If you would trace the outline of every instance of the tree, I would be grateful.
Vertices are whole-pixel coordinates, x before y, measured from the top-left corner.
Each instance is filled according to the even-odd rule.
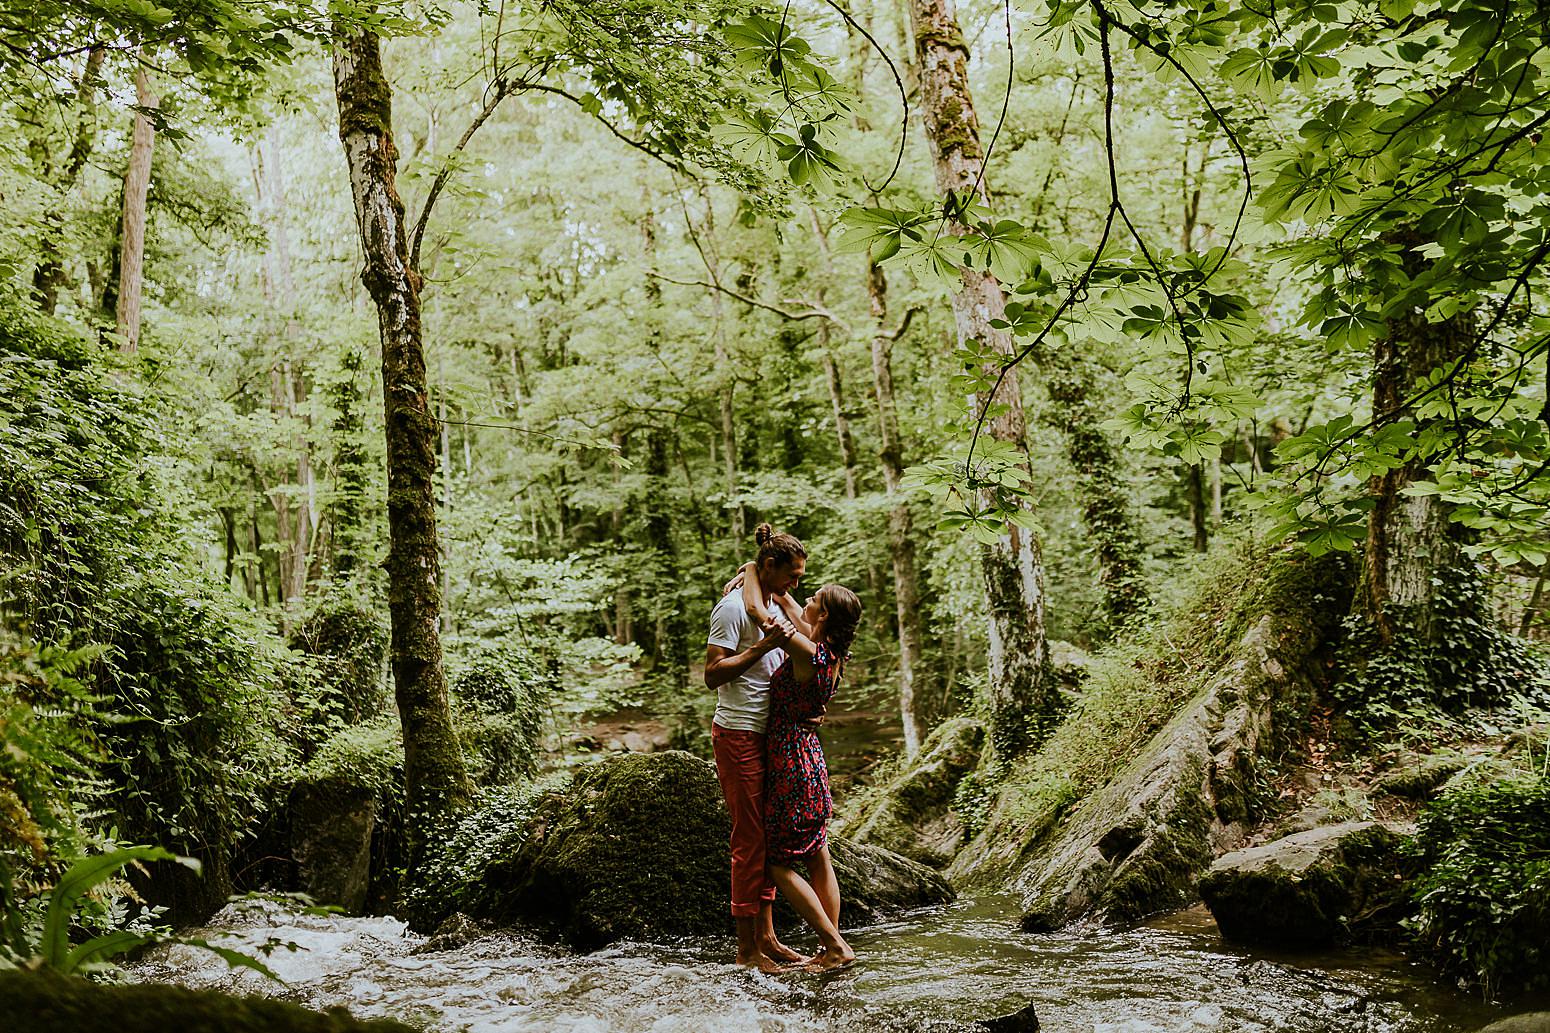
[[[990,619],[989,694],[993,741],[1005,756],[1016,756],[1033,742],[1037,724],[1049,714],[1055,703],[1045,628],[1046,599],[1042,549],[1030,511],[1028,521],[1008,523],[995,542],[983,544],[981,556]],[[922,117],[931,148],[937,185],[953,207],[945,214],[952,234],[964,234],[963,213],[970,204],[983,205],[987,199],[983,150],[967,73],[968,49],[958,25],[953,0],[911,0],[910,11],[921,85]],[[990,271],[964,267],[952,298],[960,348],[977,344],[985,349],[987,367],[999,373],[1001,360],[1015,354],[1009,334],[991,324],[1005,319],[1005,300],[999,283]],[[1026,425],[1018,381],[1015,375],[1005,378],[998,390],[982,391],[976,399],[977,410],[985,415],[991,437],[1017,454],[1014,469],[1028,472]]]
[[[115,322],[122,350],[132,354],[138,350],[141,322],[144,253],[147,209],[155,131],[151,112],[157,107],[158,99],[151,90],[146,62],[148,56],[142,51],[135,67],[136,106],[128,165],[124,179],[122,228],[120,242]]]
[[[373,32],[343,25],[335,41],[333,67],[340,126],[365,262],[362,279],[378,311],[387,444],[389,549],[387,561],[391,631],[391,662],[405,751],[406,810],[410,821],[410,867],[417,866],[434,822],[468,804],[473,792],[451,722],[439,627],[441,554],[437,536],[435,482],[437,432],[430,410],[420,319],[420,275],[410,267],[405,208],[396,190],[390,90],[382,69],[379,37]]]

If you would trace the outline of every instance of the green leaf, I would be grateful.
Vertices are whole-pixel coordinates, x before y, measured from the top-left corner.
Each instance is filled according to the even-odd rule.
[[[129,864],[162,860],[175,861],[197,870],[201,867],[197,860],[177,855],[161,847],[147,846],[130,846],[77,860],[63,875],[52,891],[46,914],[41,948],[46,964],[57,969],[66,963],[69,953],[68,933],[79,901],[93,888]]]

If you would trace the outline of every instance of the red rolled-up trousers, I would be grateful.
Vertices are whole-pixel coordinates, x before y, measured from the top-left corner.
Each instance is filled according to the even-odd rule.
[[[713,749],[718,778],[731,819],[731,914],[737,917],[758,916],[761,906],[774,901],[775,888],[767,873],[763,799],[766,765],[766,736],[762,733],[726,729],[717,724],[712,725]]]

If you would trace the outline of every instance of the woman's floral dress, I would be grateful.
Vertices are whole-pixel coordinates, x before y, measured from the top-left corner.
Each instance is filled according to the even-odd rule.
[[[765,823],[768,861],[785,866],[808,856],[826,844],[828,823],[832,814],[832,798],[825,759],[816,729],[801,723],[819,715],[834,695],[839,665],[826,646],[819,643],[814,655],[814,675],[806,685],[797,683],[793,661],[789,656],[771,678],[770,709],[766,731],[768,752],[765,791]]]

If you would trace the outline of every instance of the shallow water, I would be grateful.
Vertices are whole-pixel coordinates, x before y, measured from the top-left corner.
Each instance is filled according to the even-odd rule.
[[[229,972],[221,961],[190,947],[161,947],[133,966],[136,978],[273,995],[315,1006],[346,1005],[359,1015],[395,1017],[437,1030],[477,1033],[716,1030],[737,1033],[858,1030],[943,1033],[1032,1003],[1049,1033],[1453,1033],[1478,1029],[1501,1013],[1433,982],[1428,972],[1395,955],[1370,950],[1291,959],[1250,953],[1223,945],[1208,915],[1188,911],[1131,931],[1021,934],[1007,920],[1009,902],[985,898],[910,913],[898,921],[857,930],[850,938],[863,962],[851,971],[828,976],[752,974],[725,964],[733,948],[730,939],[707,939],[668,945],[622,944],[588,955],[571,954],[517,934],[495,933],[451,950],[415,953],[426,942],[395,919],[304,915],[275,904],[229,906],[212,924],[249,948],[275,937],[304,949],[274,952],[269,963],[288,983],[283,988],[250,971]]]

